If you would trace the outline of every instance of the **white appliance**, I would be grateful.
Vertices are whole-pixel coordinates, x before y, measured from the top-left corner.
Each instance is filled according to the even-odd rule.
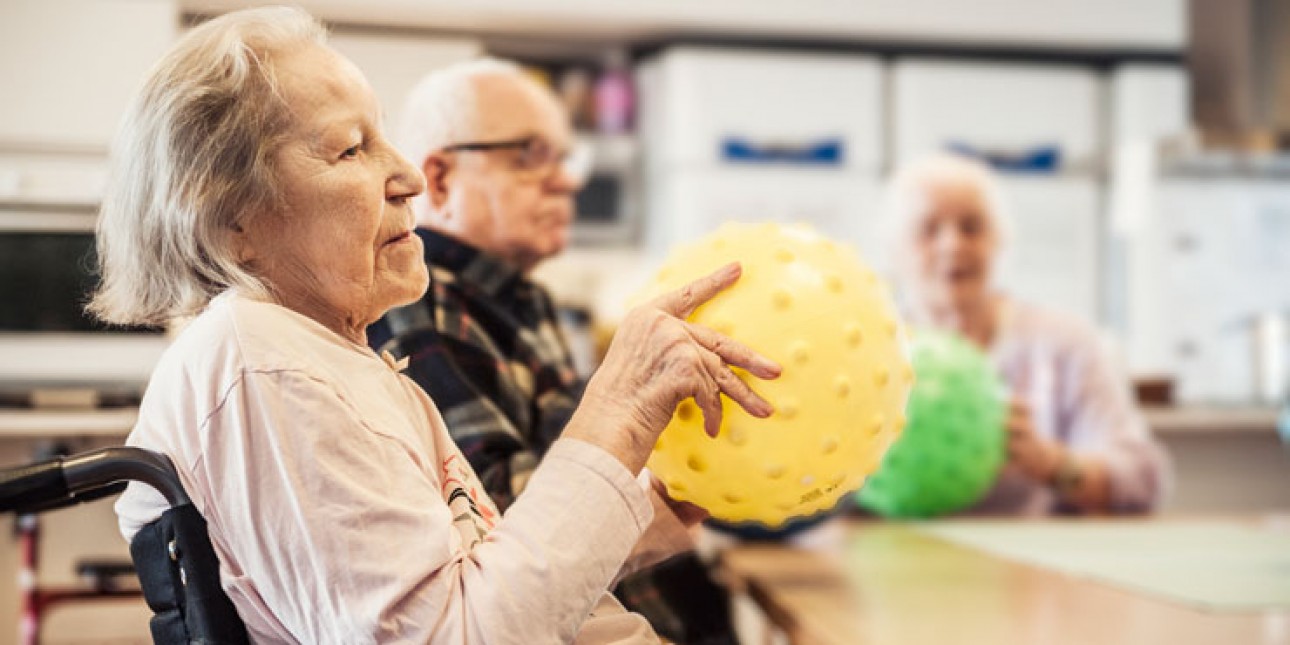
[[[1213,403],[1249,403],[1260,399],[1258,371],[1264,368],[1253,331],[1266,316],[1290,313],[1290,191],[1283,179],[1239,177],[1173,177],[1161,183],[1156,208],[1134,244],[1131,283],[1130,345],[1135,366],[1175,375],[1179,401]]]
[[[113,329],[90,319],[82,309],[96,280],[94,262],[94,230],[97,196],[93,182],[101,176],[97,163],[59,163],[47,158],[44,164],[26,163],[19,168],[0,163],[0,175],[16,178],[0,198],[0,402],[22,404],[47,398],[50,393],[77,391],[89,396],[62,397],[62,401],[134,403],[138,398],[168,341],[159,330]],[[51,200],[56,185],[66,186],[58,201]],[[81,180],[81,184],[66,184],[61,181]]]
[[[641,128],[648,188],[644,229],[645,246],[650,255],[662,255],[672,246],[707,233],[726,220],[804,222],[841,241],[873,245],[882,158],[882,70],[877,60],[864,56],[680,47],[669,49],[644,64],[640,70]]]

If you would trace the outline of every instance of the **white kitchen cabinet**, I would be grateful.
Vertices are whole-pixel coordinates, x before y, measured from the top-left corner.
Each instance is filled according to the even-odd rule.
[[[1060,151],[1062,171],[1081,171],[1097,167],[1104,148],[1101,138],[1101,83],[1095,70],[1082,66],[922,59],[894,62],[891,73],[893,128],[892,153],[898,164],[955,144],[995,154],[1018,155],[1049,146]]]
[[[842,146],[840,165],[849,171],[874,170],[882,163],[882,69],[876,58],[855,55],[800,53],[731,49],[680,47],[665,51],[654,63],[656,75],[642,110],[654,112],[647,117],[654,129],[647,133],[652,163],[676,167],[710,167],[730,164],[723,152],[725,144],[739,141],[755,147],[806,147],[836,142]]]
[[[1095,180],[1083,178],[1008,175],[1003,178],[1003,189],[1013,230],[1012,239],[1006,243],[999,269],[1000,282],[1009,292],[1033,302],[1081,317],[1090,322],[1098,322],[1099,246],[1101,188]]]
[[[877,60],[866,56],[683,47],[666,51],[641,69],[641,139],[646,155],[646,216],[643,226],[647,250],[654,255],[701,235],[727,220],[804,222],[843,242],[875,244],[879,169],[883,162],[882,69]]]
[[[876,263],[882,242],[879,227],[878,208],[882,190],[877,177],[836,171],[760,168],[723,168],[699,172],[678,170],[670,171],[653,184],[651,210],[657,217],[648,223],[647,248],[657,256],[677,244],[693,240],[712,231],[726,221],[755,222],[806,223],[838,242],[855,245],[867,259]]]

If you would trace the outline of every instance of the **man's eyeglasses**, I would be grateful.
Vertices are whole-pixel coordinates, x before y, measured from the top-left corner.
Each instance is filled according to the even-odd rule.
[[[475,151],[485,152],[503,150],[517,151],[514,160],[514,170],[527,179],[546,181],[557,167],[579,186],[583,185],[590,175],[592,158],[591,147],[580,140],[566,150],[557,150],[543,138],[531,136],[520,139],[491,142],[472,142],[456,144],[442,148],[442,152]]]

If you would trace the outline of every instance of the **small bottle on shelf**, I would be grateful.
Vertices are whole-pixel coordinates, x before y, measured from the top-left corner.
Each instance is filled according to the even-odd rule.
[[[613,50],[606,56],[604,68],[597,80],[595,89],[596,121],[597,130],[604,134],[620,134],[630,131],[635,104],[635,99],[631,76],[627,67],[627,56],[622,50]]]

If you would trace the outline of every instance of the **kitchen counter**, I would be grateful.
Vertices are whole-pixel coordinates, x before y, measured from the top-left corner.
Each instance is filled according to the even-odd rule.
[[[1278,412],[1276,408],[1270,407],[1183,406],[1148,406],[1142,408],[1148,424],[1154,432],[1162,436],[1196,434],[1275,434]]]

